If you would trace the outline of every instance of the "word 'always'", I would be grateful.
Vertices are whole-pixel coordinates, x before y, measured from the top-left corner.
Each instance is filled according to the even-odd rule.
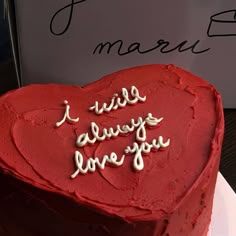
[[[160,122],[164,119],[163,118],[159,118],[153,117],[151,113],[150,112],[144,120],[142,117],[139,117],[136,122],[134,119],[131,119],[130,124],[123,125],[123,126],[118,125],[117,124],[115,129],[111,127],[107,129],[108,128],[103,128],[101,134],[98,133],[100,133],[100,129],[95,122],[91,122],[91,128],[92,138],[90,138],[88,133],[84,133],[80,134],[77,138],[76,144],[78,147],[82,147],[86,145],[87,143],[92,144],[93,144],[97,141],[102,141],[106,139],[109,139],[113,137],[117,137],[119,135],[126,134],[132,132],[137,128],[136,135],[136,140],[139,141],[145,141],[146,139],[146,131],[145,126],[155,126]]]

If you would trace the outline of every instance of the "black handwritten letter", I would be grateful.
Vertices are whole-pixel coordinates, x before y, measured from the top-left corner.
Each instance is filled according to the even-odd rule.
[[[97,54],[96,53],[100,54],[106,49],[108,50],[104,51],[108,54],[109,54],[111,50],[114,46],[118,46],[118,50],[117,51],[120,56],[120,51],[123,45],[123,41],[121,40],[116,40],[116,41],[112,43],[110,42],[103,43],[99,43],[96,47],[93,52],[93,54]]]
[[[198,44],[200,41],[201,40],[197,40],[194,44],[184,48],[184,46],[189,42],[186,40],[180,43],[176,46],[172,48],[168,49],[166,49],[170,44],[170,42],[161,40],[162,41],[161,43],[165,43],[165,44],[160,50],[161,53],[169,53],[177,50],[178,52],[182,52],[186,51],[191,50],[192,53],[194,54],[198,54],[203,53],[209,50],[211,48],[207,48],[202,50],[195,50],[195,48]],[[158,41],[160,45],[160,41],[160,40]]]
[[[81,0],[79,1],[71,0],[71,3],[63,7],[56,12],[53,16],[50,22],[50,29],[51,33],[57,36],[63,35],[69,29],[72,19],[74,7],[77,4],[87,1],[88,0]],[[64,11],[68,11],[68,20],[65,26],[62,30],[62,31],[57,32],[55,31],[53,26],[57,16]]]

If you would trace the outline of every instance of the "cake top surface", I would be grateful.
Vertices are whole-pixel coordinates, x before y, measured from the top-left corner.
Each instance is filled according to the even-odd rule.
[[[215,162],[214,154],[221,146],[223,135],[223,114],[220,96],[213,87],[201,79],[183,70],[172,65],[151,65],[127,69],[107,76],[85,87],[70,86],[50,84],[46,85],[31,85],[8,93],[0,98],[0,114],[1,129],[0,144],[0,166],[8,173],[36,187],[63,195],[76,201],[107,213],[121,217],[128,220],[147,220],[162,216],[173,211],[197,184]]]

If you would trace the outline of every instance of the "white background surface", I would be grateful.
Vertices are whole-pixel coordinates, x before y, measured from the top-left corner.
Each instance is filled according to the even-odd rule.
[[[212,218],[211,229],[209,233],[209,236],[236,236],[236,195],[220,173],[218,175],[215,193],[214,199],[213,212]]]
[[[220,0],[194,1],[184,0],[180,1],[166,0],[131,0],[127,1],[93,0],[49,0],[22,0],[16,2],[16,16],[22,77],[25,84],[32,83],[62,83],[82,85],[92,82],[109,73],[125,68],[138,65],[155,63],[164,64],[176,64],[207,80],[215,86],[223,96],[224,106],[230,108],[236,108],[236,68],[235,64],[236,58],[236,19],[234,15],[236,7],[235,0]],[[114,46],[108,55],[105,50],[100,54],[92,54],[98,43],[114,42],[117,40],[123,40],[122,52],[124,52],[134,42],[140,43],[140,50],[146,50],[154,47],[159,39],[170,43],[163,51],[172,49],[181,43],[187,41],[183,48],[189,47],[198,41],[195,51],[210,49],[202,54],[194,54],[189,50],[182,52],[174,51],[167,53],[161,52],[161,47],[148,53],[141,54],[136,51],[124,56],[117,55],[118,46]],[[228,10],[232,10],[234,12],[222,14],[218,17],[222,22],[214,22],[210,25],[212,15]],[[68,26],[67,32],[59,36],[54,35],[62,32]],[[80,2],[72,8],[68,6],[73,2]],[[51,21],[53,33],[49,30]],[[209,25],[211,26],[208,34]]]

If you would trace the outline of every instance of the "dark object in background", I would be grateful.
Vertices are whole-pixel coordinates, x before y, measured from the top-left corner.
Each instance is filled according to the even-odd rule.
[[[0,63],[2,63],[10,59],[11,57],[11,47],[9,31],[8,26],[8,22],[6,17],[4,20],[4,0],[0,0]]]

